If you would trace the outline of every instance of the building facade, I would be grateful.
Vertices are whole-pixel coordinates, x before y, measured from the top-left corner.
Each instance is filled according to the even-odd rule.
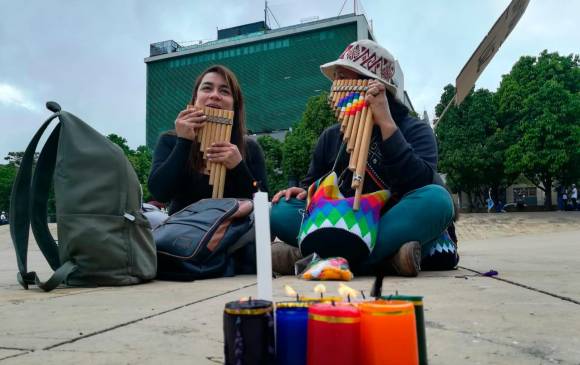
[[[336,58],[350,42],[362,39],[374,39],[364,15],[350,15],[322,20],[271,30],[262,23],[254,23],[221,31],[217,40],[190,46],[182,46],[172,40],[151,44],[149,57],[145,59],[147,76],[146,105],[146,143],[153,149],[160,133],[172,128],[175,118],[190,100],[195,79],[204,69],[214,64],[224,64],[236,74],[241,84],[246,106],[247,129],[253,134],[272,133],[288,130],[302,115],[308,98],[330,88],[330,82],[320,72],[319,66]]]

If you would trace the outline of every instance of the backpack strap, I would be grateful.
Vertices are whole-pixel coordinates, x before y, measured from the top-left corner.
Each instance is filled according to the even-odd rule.
[[[35,284],[36,273],[27,271],[27,257],[30,221],[29,211],[30,207],[30,191],[32,171],[35,151],[39,140],[52,120],[56,118],[59,114],[55,113],[41,126],[34,136],[26,149],[16,176],[13,185],[10,201],[10,233],[16,253],[19,272],[18,275],[18,280],[26,290],[29,284]]]
[[[50,187],[50,183],[52,179],[55,165],[61,124],[59,123],[54,129],[45,144],[39,156],[32,180],[31,189],[30,216],[32,232],[39,247],[49,264],[52,270],[56,270],[61,266],[59,258],[58,246],[49,230],[47,219],[48,198]]]
[[[38,130],[27,147],[23,157],[16,177],[14,181],[10,201],[10,233],[16,253],[19,272],[17,276],[18,282],[26,289],[31,285],[37,285],[46,292],[55,288],[73,271],[78,267],[69,261],[60,267],[58,248],[48,229],[46,222],[46,207],[49,189],[43,185],[49,185],[52,175],[44,176],[38,175],[46,171],[53,171],[59,132],[58,127],[53,131],[41,153],[39,160],[41,167],[35,175],[35,182],[31,184],[34,155],[39,141],[48,126],[61,113],[48,102],[46,106],[54,112],[43,124]],[[35,272],[27,272],[27,258],[30,224],[30,213],[34,207],[35,213],[33,232],[42,238],[37,242],[43,254],[53,269],[58,268],[51,278],[47,282],[42,283]],[[34,199],[31,203],[31,185],[35,187],[33,191]],[[46,167],[48,163],[52,161],[52,167]],[[44,218],[38,218],[43,211]],[[47,232],[51,239],[45,239]],[[44,222],[45,228],[39,223]],[[41,193],[35,193],[36,189]]]

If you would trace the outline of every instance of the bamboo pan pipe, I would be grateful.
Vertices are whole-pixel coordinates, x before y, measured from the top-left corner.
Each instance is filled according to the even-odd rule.
[[[209,175],[209,183],[212,187],[212,198],[223,198],[225,182],[226,169],[224,165],[220,163],[215,163],[207,162],[206,149],[214,143],[219,142],[230,141],[232,132],[234,113],[233,111],[211,108],[210,106],[200,108],[206,116],[206,122],[202,128],[196,136],[196,139],[200,147],[203,157],[206,162],[205,174]],[[188,104],[187,109],[196,108]]]
[[[355,197],[353,207],[354,211],[360,209],[360,199],[362,192],[370,142],[372,134],[373,126],[372,113],[366,104],[365,100],[366,92],[368,88],[368,80],[334,80],[332,87],[329,102],[340,124],[340,129],[343,134],[343,140],[346,145],[347,152],[350,153],[349,168],[353,173],[352,188],[355,189]]]

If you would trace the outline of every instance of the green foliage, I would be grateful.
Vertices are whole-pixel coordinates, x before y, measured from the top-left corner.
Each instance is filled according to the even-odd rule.
[[[487,190],[491,187],[495,195],[500,188],[509,186],[518,174],[505,174],[504,160],[506,147],[511,143],[509,138],[500,127],[496,119],[497,101],[493,93],[483,88],[470,93],[460,106],[451,105],[444,117],[437,126],[436,133],[439,145],[439,170],[447,174],[447,183],[452,191],[463,191],[483,202],[487,194]],[[439,116],[456,92],[452,85],[446,85],[440,102],[436,107],[436,112]]]
[[[24,156],[24,152],[23,151],[21,152],[9,152],[7,156],[3,158],[5,159],[4,160],[8,161],[8,164],[18,167],[20,166],[21,161]],[[37,161],[39,154],[38,152],[35,152],[34,157],[34,163]]]
[[[111,134],[106,137],[121,148],[132,165],[136,173],[143,190],[143,200],[146,202],[153,199],[148,190],[147,182],[152,162],[152,154],[150,149],[143,145],[139,146],[136,150],[132,150],[127,144],[127,140],[124,138],[115,134]]]
[[[25,152],[10,152],[4,159],[9,163],[5,165],[0,165],[0,210],[9,211],[10,197],[14,180]],[[33,167],[35,165],[39,155],[37,151],[34,155]],[[55,205],[53,203],[51,207],[49,200],[49,209]],[[52,197],[54,194],[51,190]]]
[[[0,211],[4,211],[9,212],[10,198],[12,187],[18,168],[13,164],[9,164],[5,165],[0,165]]]
[[[305,177],[316,141],[323,130],[335,123],[336,119],[328,104],[328,94],[324,92],[317,96],[311,97],[308,101],[304,112],[300,120],[291,131],[287,135],[283,147],[282,166],[283,170],[289,181],[298,182]]]
[[[545,191],[551,191],[554,181],[558,180],[564,183],[573,182],[580,178],[580,113],[580,59],[578,55],[561,56],[557,53],[550,53],[544,51],[537,57],[524,56],[516,63],[509,74],[504,76],[498,90],[499,121],[508,129],[506,133],[516,137],[506,153],[506,171],[514,173],[521,173],[539,188]],[[551,195],[547,193],[546,206],[551,206]]]
[[[109,134],[107,137],[110,141],[114,143],[122,149],[125,154],[125,155],[129,155],[131,152],[131,150],[127,143],[126,139],[118,135],[114,134]]]
[[[495,95],[486,90],[472,91],[459,107],[452,105],[447,112],[444,119],[438,124],[436,132],[439,144],[441,171],[447,173],[447,180],[453,191],[461,190],[481,197],[489,186],[495,191],[510,184],[521,174],[543,191],[550,192],[555,181],[568,185],[580,179],[580,63],[579,55],[562,56],[544,51],[538,57],[522,56],[509,73],[505,75]],[[445,88],[436,110],[438,116],[454,95],[454,88],[450,84]],[[551,194],[546,194],[545,207],[551,207]]]
[[[258,137],[258,142],[261,146],[264,152],[265,158],[268,187],[270,197],[287,186],[287,180],[281,168],[282,160],[282,150],[283,142],[273,138],[270,136],[267,135]]]

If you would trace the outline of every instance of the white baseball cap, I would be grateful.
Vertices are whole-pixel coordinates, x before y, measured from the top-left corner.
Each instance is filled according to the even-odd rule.
[[[336,67],[340,66],[351,70],[367,77],[379,80],[384,84],[389,91],[400,103],[404,104],[404,78],[402,70],[398,62],[390,52],[375,42],[370,40],[359,40],[348,45],[338,59],[320,66],[322,73],[331,80],[334,80],[334,72]]]

